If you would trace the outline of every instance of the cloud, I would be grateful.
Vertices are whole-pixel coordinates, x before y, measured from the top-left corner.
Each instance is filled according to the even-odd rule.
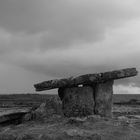
[[[139,0],[114,0],[116,1],[108,0],[104,1],[100,0],[59,0],[61,1],[53,0],[49,1],[49,0],[4,0],[0,2],[0,62],[18,67],[30,73],[36,73],[32,75],[43,75],[41,78],[35,76],[38,80],[43,80],[46,75],[46,80],[49,78],[57,78],[88,73],[100,72],[129,67],[137,67],[138,71],[140,68],[139,62],[140,56],[139,40],[140,32],[140,19]],[[137,87],[140,83],[139,78],[132,78],[116,82],[116,85],[122,84],[126,86],[130,83],[134,82]],[[36,80],[32,76],[30,80]],[[25,77],[26,72],[21,76]],[[14,70],[19,72],[19,69]],[[10,66],[9,69],[13,69]]]
[[[40,51],[39,46],[41,41],[40,38],[41,35],[29,35],[27,36],[23,34],[18,34],[11,40],[7,46],[7,51],[10,51],[9,46],[11,47],[11,52],[2,57],[5,58],[5,61],[9,61],[9,63],[13,63],[16,65],[18,65],[30,70],[42,73],[48,74],[48,75],[60,77],[68,75],[97,72],[123,68],[128,67],[136,67],[140,70],[139,59],[139,55],[140,51],[139,44],[139,38],[140,32],[139,28],[140,20],[137,19],[127,23],[123,26],[119,28],[111,29],[106,32],[106,36],[104,40],[94,43],[81,43],[80,45],[74,44],[69,48],[65,49],[54,49],[45,51]],[[16,47],[16,50],[13,49]],[[8,42],[8,38],[7,40],[6,42]]]
[[[126,86],[124,85],[120,85],[114,86],[115,95],[116,94],[120,94],[118,93],[125,94],[140,94],[140,88],[135,86],[135,84],[134,83],[130,83],[130,84]]]
[[[39,34],[35,34],[29,35],[31,34],[25,34],[24,32],[14,33],[14,34],[7,31],[1,28],[0,29],[0,55],[6,55],[6,54],[8,55],[15,52],[19,51],[20,52],[31,52],[35,50],[39,49],[41,41],[41,36],[43,35]]]
[[[54,0],[51,1],[47,0],[29,0],[31,1],[23,0],[25,1],[19,0],[6,0],[0,2],[0,27],[4,29],[13,34],[19,32],[27,34],[33,34],[37,34],[42,35],[37,39],[41,40],[41,44],[39,49],[43,49],[43,51],[47,49],[58,48],[64,48],[69,47],[73,44],[95,42],[104,39],[106,30],[113,28],[120,25],[130,19],[138,16],[140,12],[139,8],[137,5],[138,2],[135,0],[124,0],[123,2],[120,0],[113,1],[111,0],[104,1],[98,0],[75,0],[77,1],[71,0],[62,0],[58,1]]]

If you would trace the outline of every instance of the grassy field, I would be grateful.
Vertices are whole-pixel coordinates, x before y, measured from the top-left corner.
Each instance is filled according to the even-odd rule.
[[[53,95],[49,95],[37,94],[11,94],[7,95],[0,95],[0,105],[1,107],[5,107],[20,106],[32,106],[40,104],[40,103],[45,101],[45,100],[49,98],[54,97]]]
[[[140,94],[114,94],[113,97],[114,102],[128,101],[132,99],[136,99],[136,100],[140,101]]]
[[[114,140],[139,140],[140,136],[140,105],[134,105],[130,103],[140,102],[140,95],[122,95],[113,95],[114,104],[112,109],[113,115],[113,119],[100,118],[99,116],[90,116],[85,119],[77,119],[72,120],[64,117],[59,114],[55,114],[50,116],[49,115],[43,120],[34,120],[26,122],[21,124],[15,125],[10,124],[6,126],[0,126],[0,140],[18,140],[16,139],[25,140],[30,140],[28,139],[37,140],[46,140],[44,139],[55,140],[59,139],[66,140],[64,139],[71,140],[84,140],[91,139]],[[9,108],[13,110],[15,106],[19,107],[19,108],[24,106],[25,108],[32,107],[38,105],[47,100],[47,102],[51,98],[60,100],[58,96],[56,95],[33,94],[15,94],[13,95],[0,95],[0,104],[2,108],[1,112],[4,111],[9,110]],[[58,107],[57,102],[52,102],[55,100],[52,100],[51,109],[55,109],[54,103]],[[49,109],[49,106],[46,107]]]
[[[54,95],[42,94],[11,94],[7,95],[0,95],[0,106],[4,107],[11,106],[30,106],[37,105],[49,98],[54,98],[54,97],[58,99],[59,101],[59,99],[58,95]],[[114,94],[113,97],[113,102],[116,103],[128,103],[132,102],[132,103],[137,101],[139,104],[140,100],[140,93],[139,95],[137,94]]]

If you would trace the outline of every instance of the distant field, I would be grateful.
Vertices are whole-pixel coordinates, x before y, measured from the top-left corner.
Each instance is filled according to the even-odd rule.
[[[58,99],[59,101],[59,99],[58,95],[54,95],[40,94],[14,94],[10,95],[0,95],[0,106],[6,106],[4,107],[9,106],[31,106],[38,105],[42,102],[43,102],[49,98],[53,97],[54,99],[54,97]],[[116,103],[120,103],[120,102],[122,103],[127,102],[133,100],[138,100],[136,101],[140,102],[140,93],[139,95],[137,94],[114,94],[113,97],[113,102]]]
[[[116,102],[125,102],[129,101],[133,99],[135,99],[139,101],[140,101],[140,94],[114,94],[113,97],[113,101]]]
[[[0,95],[0,106],[6,107],[13,106],[31,106],[38,105],[42,102],[43,102],[47,99],[54,96],[55,95],[51,95],[35,94],[14,94],[10,95]]]

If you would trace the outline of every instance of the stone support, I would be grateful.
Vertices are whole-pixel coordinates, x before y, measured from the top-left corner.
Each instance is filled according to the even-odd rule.
[[[113,88],[113,80],[109,81],[108,81],[104,83],[97,84],[95,87],[95,97],[94,95],[95,101],[95,114],[105,117],[112,117],[112,104]]]
[[[92,87],[87,86],[85,87],[77,87],[69,88],[59,89],[59,95],[60,98],[62,99],[62,104],[63,104],[62,106],[63,112],[66,117],[77,117],[86,116],[94,114],[94,96],[93,98],[94,91]],[[62,96],[60,96],[60,95],[64,95]]]

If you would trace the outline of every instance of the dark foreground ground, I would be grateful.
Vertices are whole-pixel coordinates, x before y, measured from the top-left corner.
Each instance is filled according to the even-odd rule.
[[[44,117],[40,119],[36,119],[18,124],[0,125],[0,140],[140,140],[140,95],[114,95],[113,115],[113,119],[102,118],[96,115],[90,116],[83,118],[66,118],[60,113],[61,108],[59,106],[61,102],[57,96],[39,95],[13,95],[9,96],[0,96],[1,110],[2,112],[10,109],[25,108],[29,108],[33,107],[35,108],[50,98],[53,99],[52,109],[50,111],[55,112],[50,115]],[[56,111],[51,111],[54,109]],[[50,105],[48,108],[50,109]]]
[[[101,118],[98,116],[90,116],[86,118],[81,119],[79,118],[75,119],[71,118],[70,119],[62,118],[59,116],[53,116],[53,117],[49,119],[44,122],[30,122],[22,124],[20,124],[16,126],[9,126],[1,128],[0,137],[1,140],[139,140],[140,138],[140,122],[138,121],[128,122],[127,120],[119,119],[110,119]]]

